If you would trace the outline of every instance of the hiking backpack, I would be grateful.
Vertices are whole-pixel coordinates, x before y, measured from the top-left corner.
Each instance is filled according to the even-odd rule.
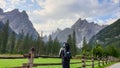
[[[71,55],[70,51],[66,51],[68,52],[64,51],[64,56],[65,60],[70,60],[71,56]]]

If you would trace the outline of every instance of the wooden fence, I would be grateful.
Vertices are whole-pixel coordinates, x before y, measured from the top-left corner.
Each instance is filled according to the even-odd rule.
[[[82,57],[82,61],[80,62],[73,62],[69,64],[80,64],[81,62],[82,66],[77,68],[86,68],[88,66],[92,66],[90,67],[95,68],[95,65],[101,66],[104,65],[111,63],[112,59],[111,61],[112,57],[104,58],[105,57],[95,58],[96,57],[89,58],[89,61],[87,57],[83,55]],[[28,53],[30,54],[25,54],[24,57],[28,57],[28,63],[23,63],[23,64],[22,68],[30,68],[38,66],[41,66],[52,65],[50,66],[55,65],[63,65],[60,63],[47,63],[37,64],[33,64],[34,56],[34,49],[32,48],[30,52]],[[87,62],[91,62],[91,64],[87,64]],[[96,59],[98,61],[99,62],[95,63]],[[20,68],[22,67],[18,67],[16,68]],[[52,56],[52,58],[53,58],[53,57]],[[55,56],[55,58],[56,58],[56,57]]]
[[[99,58],[93,57],[91,59],[91,64],[87,64],[87,62],[86,64],[87,60],[86,58],[83,54],[82,59],[82,66],[79,68],[86,68],[88,66],[92,66],[90,67],[95,68],[95,65],[102,66],[103,64],[103,66],[111,63],[111,59],[109,58],[99,57],[101,58],[97,57]],[[98,62],[99,63],[95,63],[95,58]]]

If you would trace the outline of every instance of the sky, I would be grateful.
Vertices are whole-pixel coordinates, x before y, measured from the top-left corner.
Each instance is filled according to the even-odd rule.
[[[83,19],[87,19],[89,22],[93,22],[97,23],[101,25],[108,25],[112,23],[119,18],[120,18],[120,0],[0,0],[0,9],[1,7],[4,11],[5,12],[10,11],[14,9],[19,9],[19,11],[21,11],[25,10],[27,13],[33,25],[38,32],[41,33],[41,31],[42,31],[44,35],[48,35],[55,31],[58,28],[62,29],[62,30],[66,28],[70,28],[79,18]]]

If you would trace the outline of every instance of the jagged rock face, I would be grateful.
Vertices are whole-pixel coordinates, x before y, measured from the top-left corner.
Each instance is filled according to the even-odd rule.
[[[8,12],[2,13],[3,11],[0,9],[0,20],[3,21],[4,24],[7,21],[7,18],[9,20],[9,24],[12,30],[17,34],[20,34],[23,31],[23,32],[25,35],[28,34],[34,38],[37,38],[38,37],[38,34],[37,31],[34,28],[30,20],[29,20],[29,18],[27,14],[25,11],[19,12],[19,10],[18,9],[14,9],[14,10]],[[1,13],[2,13],[2,14]]]
[[[58,34],[56,35],[56,32],[52,34],[52,38],[55,39],[55,35],[56,36],[60,42],[66,42],[68,38],[68,34],[69,35],[73,33],[73,31],[74,29],[76,33],[76,37],[77,47],[81,48],[82,46],[83,39],[85,36],[87,41],[89,41],[90,38],[97,33],[103,28],[106,26],[101,26],[92,22],[92,23],[87,22],[89,21],[79,19],[71,28],[67,28],[62,31],[57,31]]]
[[[59,40],[59,42],[66,42],[68,38],[68,35],[72,34],[73,30],[71,30],[71,28],[67,28],[61,31],[56,31],[55,33],[52,34],[52,39],[54,39],[57,38]],[[58,32],[56,33],[56,32]]]

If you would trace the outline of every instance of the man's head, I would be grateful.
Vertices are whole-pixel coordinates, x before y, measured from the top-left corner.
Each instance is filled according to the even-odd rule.
[[[70,51],[70,47],[68,43],[66,42],[64,42],[63,47],[67,50],[65,51]]]

